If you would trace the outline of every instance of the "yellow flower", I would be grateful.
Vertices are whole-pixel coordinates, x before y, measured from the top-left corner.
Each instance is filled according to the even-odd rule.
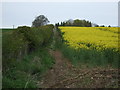
[[[98,50],[103,50],[109,48],[116,48],[114,49],[118,50],[118,32],[119,32],[117,27],[58,27],[60,28],[62,32],[64,32],[63,38],[69,42],[65,42],[65,44],[67,44],[76,49],[83,48],[89,49],[94,48],[96,48]]]

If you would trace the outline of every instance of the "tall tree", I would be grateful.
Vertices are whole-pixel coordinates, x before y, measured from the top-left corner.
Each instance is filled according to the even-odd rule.
[[[37,27],[45,25],[47,25],[48,22],[49,24],[49,20],[43,15],[39,15],[39,17],[38,15],[32,23],[32,27]]]

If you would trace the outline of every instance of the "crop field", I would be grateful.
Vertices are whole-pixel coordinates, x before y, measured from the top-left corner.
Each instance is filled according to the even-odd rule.
[[[108,28],[110,27],[60,27],[61,31],[64,33],[63,37],[65,41],[66,39],[66,44],[70,45],[69,46],[74,48],[77,49],[81,48],[92,49],[94,48],[98,50],[103,50],[107,48],[107,49],[110,48],[116,51],[118,51],[118,28],[112,27]]]
[[[119,34],[118,29],[117,27],[59,27],[60,31],[61,30],[64,43],[67,47],[68,48],[63,49],[63,53],[64,53],[66,57],[67,55],[69,59],[71,59],[74,64],[82,63],[83,62],[87,64],[92,66],[96,66],[100,65],[101,66],[108,65],[117,67],[119,59],[118,59],[120,51],[119,52],[118,41],[119,41],[118,38]]]

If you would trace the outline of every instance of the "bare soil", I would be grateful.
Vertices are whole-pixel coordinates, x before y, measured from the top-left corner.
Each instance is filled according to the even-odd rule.
[[[99,67],[95,68],[86,68],[88,67],[83,68],[79,68],[75,67],[71,64],[70,60],[66,59],[68,58],[63,57],[62,53],[58,50],[55,51],[51,50],[49,52],[55,59],[55,63],[53,67],[54,68],[52,68],[46,72],[45,76],[44,74],[42,80],[40,82],[40,87],[43,88],[118,88],[118,79],[119,81],[118,69],[114,69],[109,67],[107,68],[103,68]]]

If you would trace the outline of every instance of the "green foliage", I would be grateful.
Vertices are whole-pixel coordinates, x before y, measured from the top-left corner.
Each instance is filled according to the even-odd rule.
[[[110,49],[103,50],[105,51],[100,52],[95,49],[88,50],[86,49],[82,49],[76,50],[67,46],[64,44],[62,44],[62,47],[60,49],[63,53],[65,57],[69,58],[71,61],[75,66],[79,66],[83,64],[85,64],[89,66],[90,67],[95,67],[100,66],[104,67],[108,66],[108,65],[112,67],[116,68],[120,67],[118,66],[119,60],[119,58],[120,54],[116,52],[112,52],[114,51]]]
[[[19,27],[18,30],[19,33],[23,33],[25,37],[25,40],[29,42],[29,48],[30,48],[34,49],[39,47],[48,43],[48,42],[52,36],[53,31],[52,33],[53,25],[45,25],[47,26],[35,27],[30,28],[28,27],[23,26],[25,27]]]
[[[22,27],[18,27],[17,30],[4,33],[3,33],[2,37],[3,36],[2,40],[3,42],[2,41],[3,50],[2,55],[3,53],[3,59],[11,59],[12,57],[12,59],[16,58],[14,59],[19,59],[19,57],[25,56],[23,55],[27,52],[31,52],[31,48],[33,50],[38,48],[39,47],[46,45],[49,41],[52,36],[52,33],[53,25],[49,25],[45,26],[36,28],[32,28],[24,26]]]
[[[82,21],[79,20],[79,19],[75,19],[77,20],[74,20],[74,25],[77,26],[83,26]]]
[[[49,55],[48,51],[44,48],[43,49],[39,49],[33,52],[29,55],[27,55],[22,59],[24,60],[18,61],[14,61],[14,63],[10,65],[9,69],[7,71],[3,71],[3,88],[26,88],[24,87],[29,88],[36,88],[41,87],[37,85],[37,82],[41,81],[40,80],[40,76],[50,68],[51,68],[54,63],[54,59]]]
[[[21,34],[16,33],[16,31],[11,32],[13,33],[3,33],[2,37],[3,35],[2,40],[2,51],[3,65],[4,66],[3,69],[7,66],[9,65],[7,64],[11,61],[10,60],[14,59],[18,59],[20,56],[21,58],[24,53],[25,55],[25,51],[24,51],[27,46],[27,44],[28,42],[23,39],[25,37]],[[20,54],[21,52],[21,56]]]
[[[53,25],[45,25],[47,26],[36,27],[38,28],[33,27],[31,28],[26,26],[20,27],[18,27],[15,31],[13,30],[7,32],[3,32],[2,45],[2,50],[3,48],[2,55],[2,62],[3,68],[2,66],[3,74],[3,88],[34,88],[38,87],[37,84],[37,83],[39,80],[38,76],[39,78],[47,69],[51,68],[54,63],[53,59],[45,48],[45,46],[49,45],[50,41],[52,37],[53,32],[52,31],[54,27]],[[37,78],[36,75],[38,75]],[[39,49],[40,48],[42,49]]]
[[[61,22],[61,24],[57,23],[56,22],[56,26],[74,26],[87,27],[91,27],[92,25],[91,21],[90,23],[89,21],[76,19],[77,20],[69,20],[65,22]]]

